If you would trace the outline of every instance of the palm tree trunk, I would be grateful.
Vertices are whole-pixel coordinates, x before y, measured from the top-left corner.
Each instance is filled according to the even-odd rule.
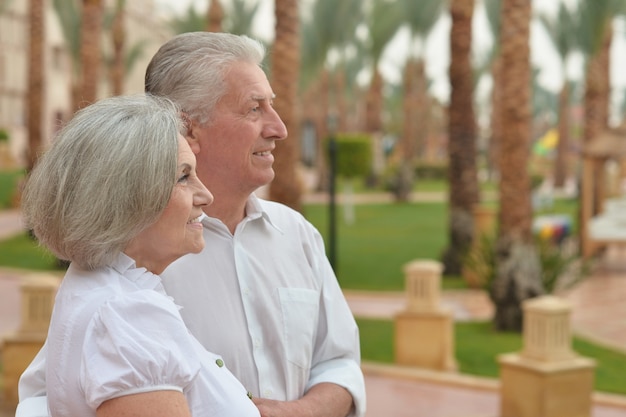
[[[328,152],[326,140],[329,134],[329,119],[330,115],[329,94],[330,85],[329,80],[329,72],[325,69],[323,69],[318,80],[313,88],[315,92],[315,97],[314,101],[305,101],[308,103],[312,103],[314,107],[315,122],[317,137],[317,151],[316,168],[319,175],[317,187],[318,191],[327,191],[330,186],[330,176],[328,160]]]
[[[125,71],[124,66],[124,51],[126,36],[124,24],[125,16],[125,0],[117,0],[116,4],[111,33],[113,48],[113,62],[111,68],[111,77],[112,92],[114,96],[120,95],[123,93],[124,75]]]
[[[425,159],[427,141],[431,133],[430,124],[430,97],[428,93],[428,82],[426,76],[424,59],[417,60],[415,83],[415,94],[416,106],[412,117],[416,119],[414,126],[413,136],[416,144],[415,155],[419,160]]]
[[[501,83],[502,61],[499,55],[494,58],[491,67],[491,73],[493,80],[493,85],[491,95],[491,116],[490,121],[491,133],[488,144],[486,157],[487,159],[488,169],[490,178],[497,176],[499,147],[499,143],[502,135],[501,104]]]
[[[43,99],[45,90],[44,63],[45,28],[44,7],[44,0],[29,0],[29,50],[28,83],[27,107],[28,115],[28,148],[27,169],[29,173],[32,170],[42,149],[42,145],[43,131],[42,127]]]
[[[473,75],[470,57],[472,34],[472,19],[474,7],[474,0],[452,0],[450,8],[452,23],[450,40],[451,50],[450,75],[451,91],[448,128],[449,132],[448,150],[449,156],[449,215],[448,222],[449,246],[443,256],[444,274],[460,274],[463,258],[473,239],[474,224],[473,217],[473,208],[479,201],[479,195],[476,164],[476,129],[473,102]]]
[[[521,331],[523,315],[521,305],[524,300],[542,294],[541,272],[538,255],[532,241],[532,228],[531,186],[528,171],[530,152],[531,113],[530,108],[530,67],[529,30],[531,14],[531,0],[503,0],[502,7],[501,33],[502,63],[502,132],[499,156],[499,169],[501,176],[499,188],[500,197],[498,238],[496,244],[496,275],[490,289],[490,295],[495,305],[494,327],[498,330]]]
[[[605,32],[601,46],[594,56],[590,57],[585,76],[584,113],[584,143],[592,141],[606,129],[608,124],[609,70],[609,65],[610,47],[612,39],[612,32],[611,25],[606,25]],[[581,198],[592,198],[593,204],[591,216],[600,213],[602,203],[601,199],[604,195],[603,166],[597,165],[593,174],[595,187],[593,191],[593,196],[581,196]]]
[[[378,182],[378,177],[382,174],[384,166],[384,157],[382,156],[381,145],[380,143],[383,135],[383,123],[382,119],[384,99],[383,94],[383,79],[381,74],[377,67],[377,64],[373,64],[374,72],[367,91],[365,101],[365,109],[364,123],[365,131],[369,133],[372,139],[373,160],[372,171],[369,181],[376,183]]]
[[[373,135],[382,132],[382,126],[383,88],[383,81],[382,76],[375,65],[374,67],[374,72],[370,84],[366,98],[366,114],[365,121],[366,125],[365,128],[367,132]]]
[[[224,13],[220,0],[210,0],[210,4],[207,13],[207,27],[206,31],[211,32],[222,32],[222,24]]]
[[[406,62],[403,77],[403,118],[401,142],[401,160],[398,172],[397,183],[395,191],[395,197],[397,201],[404,202],[408,201],[412,189],[414,177],[414,162],[417,144],[416,143],[417,120],[415,116],[424,109],[419,108],[419,100],[416,87],[419,63],[414,59],[410,59]]]
[[[297,0],[275,0],[276,23],[275,38],[272,54],[272,85],[277,98],[274,103],[276,109],[286,126],[289,133],[287,140],[277,142],[274,167],[276,174],[275,178],[270,187],[270,199],[283,203],[301,212],[301,199],[302,189],[297,172],[297,166],[299,158],[300,121],[297,106],[297,92],[300,54],[299,41],[299,13]]]
[[[561,188],[563,187],[568,176],[568,151],[570,139],[569,138],[569,129],[570,125],[569,110],[570,88],[567,79],[564,83],[559,96],[559,113],[558,136],[558,141],[554,169],[554,184],[555,188]]]
[[[81,54],[82,66],[81,99],[78,104],[79,108],[94,103],[97,99],[101,58],[100,38],[102,31],[102,21],[103,7],[102,0],[83,0],[83,4],[81,34]]]
[[[339,66],[334,73],[335,90],[334,91],[334,103],[337,110],[336,114],[337,130],[340,132],[346,132],[348,129],[347,115],[348,117],[347,104],[345,94],[347,88],[346,84],[345,67]]]

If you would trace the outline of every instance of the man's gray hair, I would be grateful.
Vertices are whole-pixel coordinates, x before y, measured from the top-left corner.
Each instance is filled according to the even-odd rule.
[[[265,55],[265,49],[262,43],[246,36],[226,33],[202,32],[189,32],[174,37],[161,46],[148,65],[145,76],[145,91],[151,94],[168,97],[178,104],[189,118],[203,124],[209,121],[212,111],[219,100],[226,92],[225,79],[227,72],[235,62],[248,62],[261,66]]]
[[[178,107],[169,99],[138,95],[104,99],[79,111],[59,133],[46,153],[42,156],[29,176],[23,195],[22,206],[25,225],[34,232],[40,243],[46,246],[60,259],[72,261],[84,268],[93,269],[110,263],[137,234],[156,221],[167,205],[176,181],[178,157],[178,135],[183,130]]]

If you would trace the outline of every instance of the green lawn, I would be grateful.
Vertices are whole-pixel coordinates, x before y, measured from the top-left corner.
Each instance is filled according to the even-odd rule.
[[[57,261],[55,257],[46,249],[38,245],[36,241],[32,239],[25,233],[0,242],[0,266],[4,266],[17,268],[37,270],[43,270],[43,271],[56,269]]]
[[[466,374],[497,378],[499,374],[499,366],[496,359],[498,355],[504,353],[519,352],[522,347],[522,339],[520,334],[514,333],[501,333],[493,331],[489,322],[456,322],[455,327],[455,356],[458,362],[460,372]],[[573,343],[573,350],[582,356],[596,360],[595,381],[594,390],[626,395],[626,355],[607,349],[603,348],[575,337]],[[387,363],[393,363],[393,340],[394,336],[393,322],[388,320],[357,319],[361,335],[361,352],[362,360]]]
[[[341,286],[346,289],[395,291],[404,289],[403,265],[415,259],[439,259],[447,244],[447,220],[448,212],[446,203],[418,203],[379,204],[359,205],[355,207],[355,221],[352,225],[345,222],[343,207],[337,206],[337,259],[336,270]],[[305,216],[319,229],[328,245],[329,227],[329,210],[327,205],[314,204],[305,206]],[[560,213],[569,214],[575,222],[577,218],[577,200],[557,200],[553,208],[536,214]],[[463,285],[458,277],[447,277],[443,280],[445,288]]]

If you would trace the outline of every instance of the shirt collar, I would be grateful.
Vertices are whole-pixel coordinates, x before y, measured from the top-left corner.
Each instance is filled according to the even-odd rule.
[[[136,265],[135,260],[122,252],[120,252],[115,260],[111,264],[110,266],[119,273],[141,288],[163,291],[160,277],[142,267],[138,268]]]
[[[283,235],[283,231],[273,222],[271,217],[269,213],[264,209],[260,199],[252,192],[246,204],[247,221],[249,221],[261,217],[270,225],[279,232]]]
[[[272,220],[270,215],[263,207],[261,200],[253,192],[249,197],[246,203],[246,216],[241,223],[244,224],[260,218],[265,221],[280,233],[285,234]],[[212,223],[216,222],[221,223],[218,219],[205,215],[200,219],[205,228],[210,228]]]

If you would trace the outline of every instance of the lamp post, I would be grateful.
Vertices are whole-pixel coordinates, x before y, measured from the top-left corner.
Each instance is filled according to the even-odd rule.
[[[328,255],[329,261],[336,274],[337,271],[337,259],[336,240],[337,236],[336,213],[336,182],[337,160],[337,153],[336,132],[337,118],[335,114],[328,115],[327,124],[329,135],[328,149],[329,161],[329,232]]]

